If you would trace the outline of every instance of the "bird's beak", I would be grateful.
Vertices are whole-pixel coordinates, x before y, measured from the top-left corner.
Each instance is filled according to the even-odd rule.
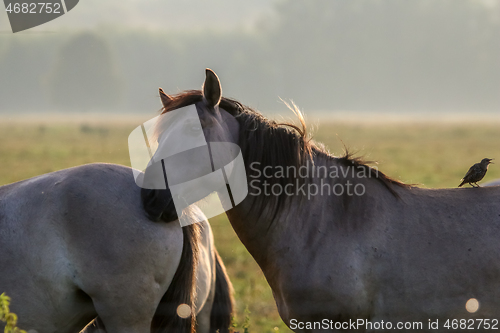
[[[495,164],[492,162],[490,162],[494,159],[490,159],[489,162],[489,164]]]

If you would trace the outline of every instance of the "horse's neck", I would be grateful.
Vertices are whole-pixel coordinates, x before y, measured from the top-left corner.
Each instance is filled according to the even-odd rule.
[[[353,174],[352,170],[340,165],[336,159],[321,155],[314,157],[315,174],[310,177],[301,177],[303,192],[291,197],[285,203],[284,209],[280,210],[277,214],[272,214],[273,204],[269,197],[260,198],[249,194],[245,200],[232,210],[227,212],[228,217],[239,238],[261,266],[270,260],[269,256],[278,251],[280,246],[284,244],[290,245],[290,239],[286,239],[291,233],[295,237],[299,232],[305,237],[311,230],[322,229],[331,227],[332,220],[337,219],[343,215],[348,194],[339,195],[332,194],[334,184],[343,184],[335,189],[338,194],[341,187],[346,191],[354,192]],[[259,200],[270,204],[255,205],[255,200]],[[324,193],[314,194],[314,189],[321,191],[322,185]],[[309,167],[309,172],[312,172],[312,162]],[[348,181],[350,185],[349,189],[345,188]],[[364,183],[370,183],[365,178]],[[328,186],[331,191],[327,194]],[[327,171],[326,177],[323,175]]]

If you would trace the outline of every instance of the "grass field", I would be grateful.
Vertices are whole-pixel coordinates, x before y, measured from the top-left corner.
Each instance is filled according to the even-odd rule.
[[[369,160],[378,161],[379,170],[402,181],[430,188],[445,187],[456,187],[470,166],[485,157],[495,158],[500,162],[500,122],[484,120],[472,123],[459,121],[431,123],[423,122],[415,123],[407,120],[385,123],[381,121],[322,119],[314,135],[315,140],[322,142],[336,155],[343,153],[343,142],[348,148]],[[132,119],[127,120],[108,118],[92,120],[82,118],[53,121],[46,119],[28,121],[0,119],[0,185],[9,183],[65,168],[92,162],[104,162],[129,165],[127,141],[128,134],[144,120]],[[249,317],[249,331],[255,333],[280,332],[290,332],[280,320],[269,288],[260,270],[246,250],[240,243],[225,217],[211,219],[217,247],[227,267],[234,286],[238,309],[236,316],[241,333],[245,317]],[[493,163],[484,181],[500,178],[500,165]],[[245,312],[246,307],[250,313]]]

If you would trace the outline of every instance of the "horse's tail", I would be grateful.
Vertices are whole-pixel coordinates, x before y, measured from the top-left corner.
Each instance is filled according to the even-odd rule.
[[[212,307],[210,318],[210,333],[229,333],[229,325],[230,327],[233,313],[233,307],[234,303],[233,296],[233,287],[226,272],[225,267],[217,251],[214,248],[216,261],[216,287],[213,306]]]
[[[152,328],[151,332],[160,333],[195,333],[195,318],[196,278],[195,272],[198,259],[198,251],[199,237],[200,233],[198,224],[193,224],[182,228],[183,232],[183,247],[180,262],[172,281],[167,291],[161,300],[152,322]]]
[[[193,333],[195,329],[195,318],[193,309],[195,308],[196,278],[195,272],[198,261],[198,247],[200,235],[199,224],[193,224],[182,228],[183,232],[183,247],[180,262],[172,281],[167,291],[161,300],[152,322],[152,332],[159,333]],[[159,223],[172,222],[177,223],[177,217],[170,190],[141,189],[141,198],[145,212],[148,218]],[[186,317],[183,316],[186,311],[191,310],[191,314]],[[178,308],[184,310],[178,312]],[[178,307],[184,304],[181,308]]]

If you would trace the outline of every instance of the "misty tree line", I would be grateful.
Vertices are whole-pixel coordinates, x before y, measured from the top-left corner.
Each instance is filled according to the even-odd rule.
[[[158,85],[170,92],[199,88],[204,78],[204,67],[215,69],[221,78],[225,95],[265,110],[282,108],[277,102],[280,97],[293,100],[305,110],[499,110],[500,103],[500,7],[490,8],[474,0],[325,0],[303,1],[284,0],[277,4],[275,16],[263,18],[261,25],[253,32],[187,32],[181,33],[113,30],[38,35],[0,36],[0,112],[23,110],[123,110],[150,112],[158,109],[157,92]]]

